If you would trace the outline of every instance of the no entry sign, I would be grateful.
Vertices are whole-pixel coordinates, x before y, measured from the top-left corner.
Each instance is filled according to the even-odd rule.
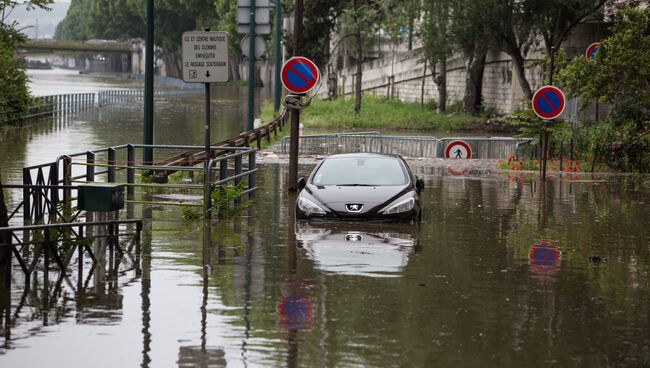
[[[285,88],[292,93],[299,94],[305,93],[315,87],[318,82],[320,75],[318,68],[312,61],[304,57],[297,56],[289,59],[283,66],[281,72],[281,81]]]
[[[598,42],[594,42],[587,47],[585,54],[586,59],[589,61],[595,61],[595,56],[597,51],[598,51],[600,43]]]
[[[556,87],[552,86],[543,86],[534,93],[532,100],[532,108],[536,115],[543,119],[549,120],[554,119],[560,116],[564,110],[565,106],[565,97],[562,91]]]
[[[450,142],[447,146],[445,150],[445,158],[450,159],[448,158],[457,159],[471,159],[472,153],[470,146],[464,141],[460,140],[455,140]]]

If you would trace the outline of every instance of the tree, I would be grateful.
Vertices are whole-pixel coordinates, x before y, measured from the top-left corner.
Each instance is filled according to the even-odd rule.
[[[487,24],[490,20],[485,17],[486,11],[484,2],[470,0],[455,0],[450,3],[452,18],[450,24],[450,36],[452,40],[454,49],[458,50],[466,59],[466,66],[467,70],[464,100],[464,111],[475,115],[480,112],[482,101],[482,83],[487,53],[490,47],[494,46],[494,37]]]
[[[0,89],[2,92],[0,95],[0,122],[10,120],[23,111],[29,106],[30,100],[28,85],[28,78],[23,63],[15,57],[19,45],[26,41],[26,37],[15,21],[11,22],[7,20],[13,10],[17,6],[26,6],[28,10],[32,10],[36,8],[46,9],[54,0],[38,0],[28,1],[21,4],[8,0],[0,0]]]
[[[424,0],[424,19],[421,25],[419,33],[423,41],[423,48],[424,58],[429,62],[435,82],[438,88],[439,101],[438,102],[438,112],[445,112],[447,99],[447,63],[447,58],[452,55],[452,45],[450,33],[450,0]]]
[[[526,99],[532,98],[532,91],[525,74],[525,59],[530,49],[539,42],[540,38],[545,41],[545,46],[548,57],[552,46],[558,48],[576,26],[587,19],[601,9],[607,0],[484,0],[484,12],[490,32],[495,36],[496,47],[511,57],[518,81]]]
[[[347,35],[353,36],[354,58],[356,67],[354,87],[355,102],[354,107],[354,111],[356,115],[360,115],[362,100],[362,85],[363,71],[362,67],[364,59],[364,46],[371,44],[382,17],[382,3],[378,0],[354,0],[348,4],[343,11],[340,32],[345,39],[344,42],[348,40]]]
[[[563,85],[570,95],[580,97],[586,104],[595,100],[612,105],[612,112],[605,122],[600,123],[600,134],[593,138],[601,143],[597,149],[602,153],[607,153],[606,158],[612,167],[629,171],[650,171],[650,111],[648,107],[650,103],[650,13],[649,9],[627,8],[621,11],[619,20],[611,29],[611,35],[602,41],[594,62],[586,60],[583,55],[575,59],[563,70],[560,76]]]

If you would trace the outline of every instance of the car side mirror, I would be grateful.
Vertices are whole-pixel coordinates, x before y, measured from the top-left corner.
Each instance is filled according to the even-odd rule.
[[[419,192],[423,191],[425,187],[424,180],[420,178],[416,177],[416,188],[418,191]]]
[[[304,177],[300,177],[298,180],[297,185],[299,191],[303,190],[306,186],[306,179]]]

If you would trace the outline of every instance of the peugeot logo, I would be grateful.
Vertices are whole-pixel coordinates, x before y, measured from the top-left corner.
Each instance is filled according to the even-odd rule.
[[[361,204],[346,204],[346,209],[348,212],[355,213],[361,212],[363,205]]]

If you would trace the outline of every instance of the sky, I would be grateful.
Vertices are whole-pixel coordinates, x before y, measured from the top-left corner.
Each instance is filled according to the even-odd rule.
[[[23,31],[29,38],[52,38],[57,24],[65,17],[68,8],[70,4],[70,0],[56,0],[54,4],[51,6],[52,11],[46,11],[38,9],[27,12],[24,6],[17,7],[11,14],[8,20],[14,20],[18,22],[21,28],[26,27]]]

